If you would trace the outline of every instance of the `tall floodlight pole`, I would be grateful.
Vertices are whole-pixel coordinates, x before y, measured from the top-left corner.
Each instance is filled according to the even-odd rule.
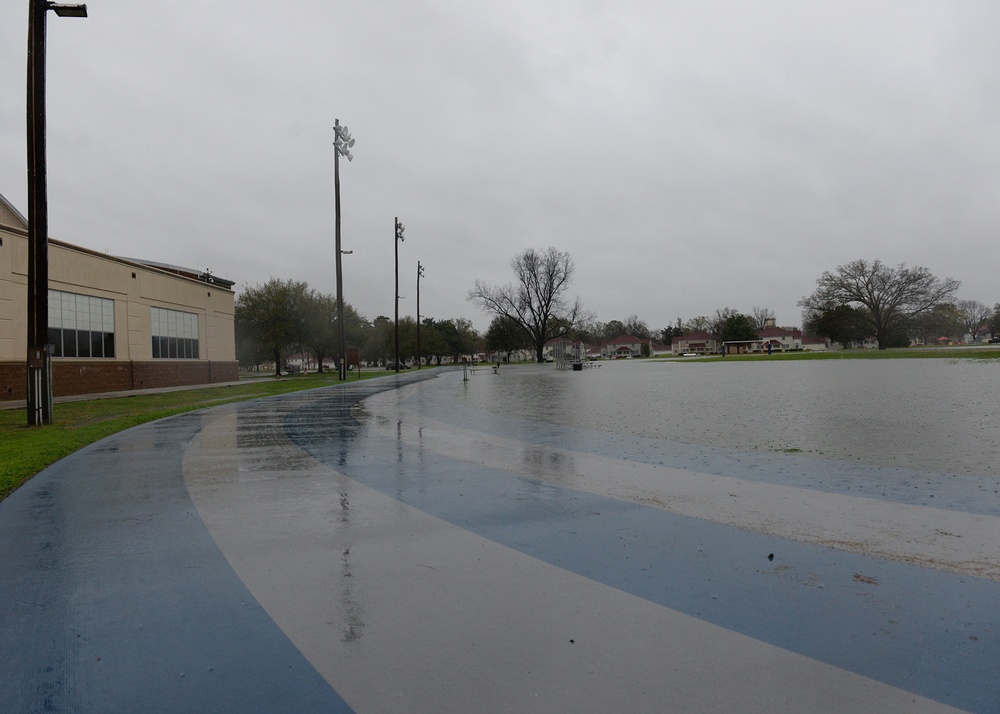
[[[420,323],[421,319],[420,310],[420,279],[424,274],[424,266],[418,261],[416,281],[416,331],[417,353],[417,367],[419,370],[422,366],[422,361],[420,339]]]
[[[46,46],[46,12],[51,9],[59,16],[87,17],[86,4],[59,4],[43,0],[30,0],[28,26],[27,69],[27,138],[28,224],[29,253],[28,259],[27,342],[27,419],[29,425],[51,424],[53,415],[51,364],[51,354],[48,348],[48,234],[47,221],[45,68]]]
[[[400,368],[399,361],[399,275],[398,244],[404,241],[404,233],[405,227],[396,216],[395,221],[394,243],[395,253],[395,327],[394,332],[395,336],[394,343],[395,370],[398,374]]]
[[[343,302],[342,254],[349,251],[343,251],[341,247],[341,217],[340,194],[339,158],[342,154],[351,162],[353,158],[350,148],[354,146],[355,140],[351,138],[347,126],[339,124],[339,119],[335,119],[334,129],[335,133],[335,235],[337,300],[338,340],[338,379],[343,382],[346,378],[346,359]]]

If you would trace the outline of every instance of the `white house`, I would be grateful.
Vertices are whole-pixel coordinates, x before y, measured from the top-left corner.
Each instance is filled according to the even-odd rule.
[[[721,348],[720,344],[716,336],[706,331],[697,331],[677,337],[674,337],[671,345],[673,355],[694,354],[718,354]]]
[[[637,337],[629,335],[622,335],[613,339],[602,342],[601,347],[601,356],[606,359],[616,359],[631,358],[641,356],[643,340]]]

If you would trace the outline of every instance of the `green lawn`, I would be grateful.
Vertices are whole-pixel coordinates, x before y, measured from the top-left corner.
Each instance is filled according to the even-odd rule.
[[[248,381],[235,386],[221,386],[154,394],[139,394],[123,398],[86,400],[54,404],[53,425],[41,427],[27,427],[25,409],[0,409],[0,500],[47,466],[85,446],[127,428],[168,416],[205,407],[338,384],[336,373],[283,376],[280,380]],[[389,374],[388,372],[362,372],[362,379]],[[353,375],[348,380],[355,381],[357,376]]]

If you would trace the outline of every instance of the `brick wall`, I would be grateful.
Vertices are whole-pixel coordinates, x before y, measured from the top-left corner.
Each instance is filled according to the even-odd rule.
[[[120,362],[101,360],[71,361],[53,360],[53,397],[83,394],[127,390],[131,389],[131,364],[127,362]]]
[[[147,362],[131,362],[108,360],[66,360],[58,359],[53,361],[53,393],[55,397],[61,396],[141,389],[207,384],[236,381],[238,377],[238,362],[224,362],[159,360]],[[0,363],[0,401],[26,399],[26,367],[23,363]]]
[[[26,400],[26,385],[27,377],[26,364],[22,362],[17,363],[3,362],[0,365],[0,401],[13,400]]]

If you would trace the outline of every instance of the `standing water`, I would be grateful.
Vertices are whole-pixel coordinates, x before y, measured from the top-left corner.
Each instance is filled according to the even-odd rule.
[[[686,362],[626,361],[601,363],[602,368],[576,372],[555,370],[552,365],[509,367],[499,380],[477,375],[476,383],[461,394],[465,404],[482,410],[573,427],[701,445],[807,455],[929,471],[996,476],[1000,473],[996,444],[1000,443],[1000,363],[982,360],[900,359],[872,360],[741,362]]]

